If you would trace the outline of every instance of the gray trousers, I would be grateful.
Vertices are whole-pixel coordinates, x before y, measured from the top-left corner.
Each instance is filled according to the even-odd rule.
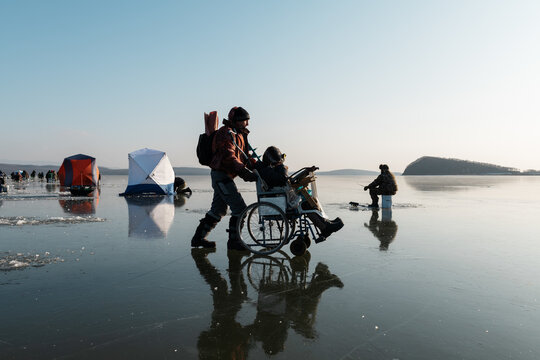
[[[373,204],[377,204],[379,199],[378,195],[383,195],[383,191],[381,189],[377,188],[370,188],[369,191],[372,201]]]
[[[233,180],[224,172],[216,170],[211,170],[211,176],[212,186],[214,193],[211,208],[207,214],[213,217],[219,221],[222,217],[226,215],[227,207],[230,207],[232,216],[239,216],[247,206],[243,198],[239,192]]]

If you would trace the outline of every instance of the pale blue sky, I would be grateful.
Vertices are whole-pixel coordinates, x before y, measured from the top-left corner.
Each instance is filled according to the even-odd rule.
[[[0,160],[60,163],[64,157],[80,152],[95,156],[102,167],[128,167],[127,153],[145,146],[166,151],[175,166],[198,166],[194,150],[199,133],[204,130],[203,113],[216,109],[222,118],[232,106],[243,106],[252,114],[250,142],[261,150],[272,144],[284,150],[291,168],[315,164],[326,170],[343,168],[376,169],[380,162],[388,163],[393,170],[402,171],[408,163],[423,155],[460,158],[522,168],[540,168],[538,145],[540,125],[540,1],[114,1],[30,1],[0,0],[0,121],[2,128]]]

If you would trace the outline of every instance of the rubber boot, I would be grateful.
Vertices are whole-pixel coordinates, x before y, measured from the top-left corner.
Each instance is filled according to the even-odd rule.
[[[322,290],[321,292],[331,287],[343,288],[344,286],[343,282],[339,278],[337,275],[333,274],[329,271],[328,266],[320,262],[316,267],[312,280],[310,285],[314,287],[315,289]]]
[[[315,239],[315,242],[318,243],[325,241],[327,237],[328,237],[333,233],[341,229],[344,225],[342,221],[339,217],[331,221],[322,217],[319,215],[314,213],[309,215],[310,220],[312,221],[315,226],[319,229],[321,233],[319,238]]]
[[[367,206],[370,208],[378,208],[378,202],[379,198],[377,193],[375,189],[370,189],[370,196],[372,200],[372,203],[369,205]]]
[[[229,223],[229,229],[227,230],[229,234],[227,245],[228,250],[234,250],[243,251],[247,250],[243,245],[240,240],[236,229],[238,221],[238,217],[236,216],[231,216]]]
[[[215,248],[216,246],[215,242],[209,241],[206,238],[211,231],[216,226],[219,221],[213,217],[207,214],[204,218],[200,220],[200,224],[199,224],[191,241],[191,246],[194,247]]]
[[[333,233],[338,231],[339,230],[344,226],[343,222],[340,218],[336,218],[334,223],[328,220],[323,218],[323,221],[324,219],[326,225],[324,229],[321,231],[321,235],[325,236],[323,237],[327,237],[329,236]]]

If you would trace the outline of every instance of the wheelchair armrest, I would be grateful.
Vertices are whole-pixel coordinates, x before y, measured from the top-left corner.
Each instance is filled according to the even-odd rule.
[[[301,179],[307,176],[320,168],[316,167],[318,166],[312,166],[310,167],[305,167],[299,170],[294,173],[288,178],[291,183],[293,184],[297,182]]]

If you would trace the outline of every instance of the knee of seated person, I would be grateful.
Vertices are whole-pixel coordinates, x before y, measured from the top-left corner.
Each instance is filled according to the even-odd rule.
[[[303,201],[301,204],[301,208],[304,210],[311,210],[312,208],[312,207],[307,201]]]

